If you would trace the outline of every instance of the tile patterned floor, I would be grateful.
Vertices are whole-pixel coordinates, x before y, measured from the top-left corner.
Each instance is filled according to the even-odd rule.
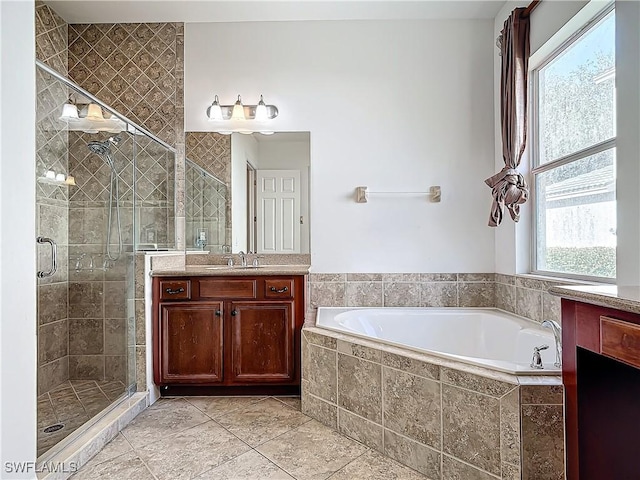
[[[37,455],[39,456],[73,432],[124,393],[125,387],[123,383],[118,381],[110,381],[104,382],[71,380],[64,383],[52,390],[38,397],[37,408],[37,424],[38,428]],[[59,423],[64,424],[64,428],[50,434],[44,433],[44,428]]]
[[[78,480],[124,479],[135,480],[180,480],[184,479],[249,480],[267,479],[278,480],[351,480],[356,479],[379,480],[425,480],[424,476],[338,433],[301,413],[299,397],[178,397],[161,399],[142,413],[111,442],[71,478]]]

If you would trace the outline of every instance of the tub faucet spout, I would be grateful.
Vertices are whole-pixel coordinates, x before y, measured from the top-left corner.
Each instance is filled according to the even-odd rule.
[[[546,320],[542,322],[542,327],[550,328],[553,332],[555,341],[556,353],[556,360],[554,364],[555,367],[560,368],[562,365],[562,338],[561,329],[560,325],[556,322],[552,320]]]

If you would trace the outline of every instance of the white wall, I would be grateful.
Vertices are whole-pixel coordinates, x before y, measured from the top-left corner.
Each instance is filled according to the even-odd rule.
[[[309,175],[310,159],[309,142],[268,141],[258,143],[259,164],[261,169],[288,170],[300,170],[300,191],[301,195],[300,204],[300,215],[304,218],[304,222],[300,227],[300,253],[309,253],[310,216],[309,207]]]
[[[247,243],[247,162],[251,163],[255,168],[257,166],[258,150],[256,141],[250,135],[236,134],[231,135],[231,195],[233,200],[231,205],[232,211],[232,251],[237,252],[241,251],[248,252]]]
[[[317,272],[419,272],[494,271],[494,231],[486,226],[491,200],[484,179],[493,173],[492,57],[494,53],[493,22],[484,20],[436,21],[412,21],[274,22],[185,25],[185,115],[187,131],[207,131],[211,128],[204,114],[215,93],[227,104],[241,94],[245,103],[254,103],[261,94],[281,111],[272,124],[275,131],[311,131],[311,231],[312,269]],[[368,204],[355,204],[355,187],[362,185],[381,191],[427,191],[430,185],[442,185],[442,203],[429,203],[425,197],[372,198]]]
[[[0,364],[2,368],[0,372],[0,478],[35,478],[34,472],[19,474],[7,472],[7,462],[21,462],[36,461],[36,341],[35,180],[35,85],[34,2],[0,1],[0,50],[2,61],[0,76]]]

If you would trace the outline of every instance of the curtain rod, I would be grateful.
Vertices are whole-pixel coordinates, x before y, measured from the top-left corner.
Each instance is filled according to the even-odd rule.
[[[526,8],[522,14],[522,17],[529,17],[530,15],[541,2],[543,0],[533,0]]]

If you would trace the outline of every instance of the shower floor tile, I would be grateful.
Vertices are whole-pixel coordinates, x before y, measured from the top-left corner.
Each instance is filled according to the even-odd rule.
[[[115,381],[101,382],[82,380],[74,380],[65,382],[46,393],[38,397],[37,406],[37,456],[41,455],[72,433],[108,406],[125,392],[125,385],[121,382]],[[46,434],[44,429],[61,423],[64,427]]]

